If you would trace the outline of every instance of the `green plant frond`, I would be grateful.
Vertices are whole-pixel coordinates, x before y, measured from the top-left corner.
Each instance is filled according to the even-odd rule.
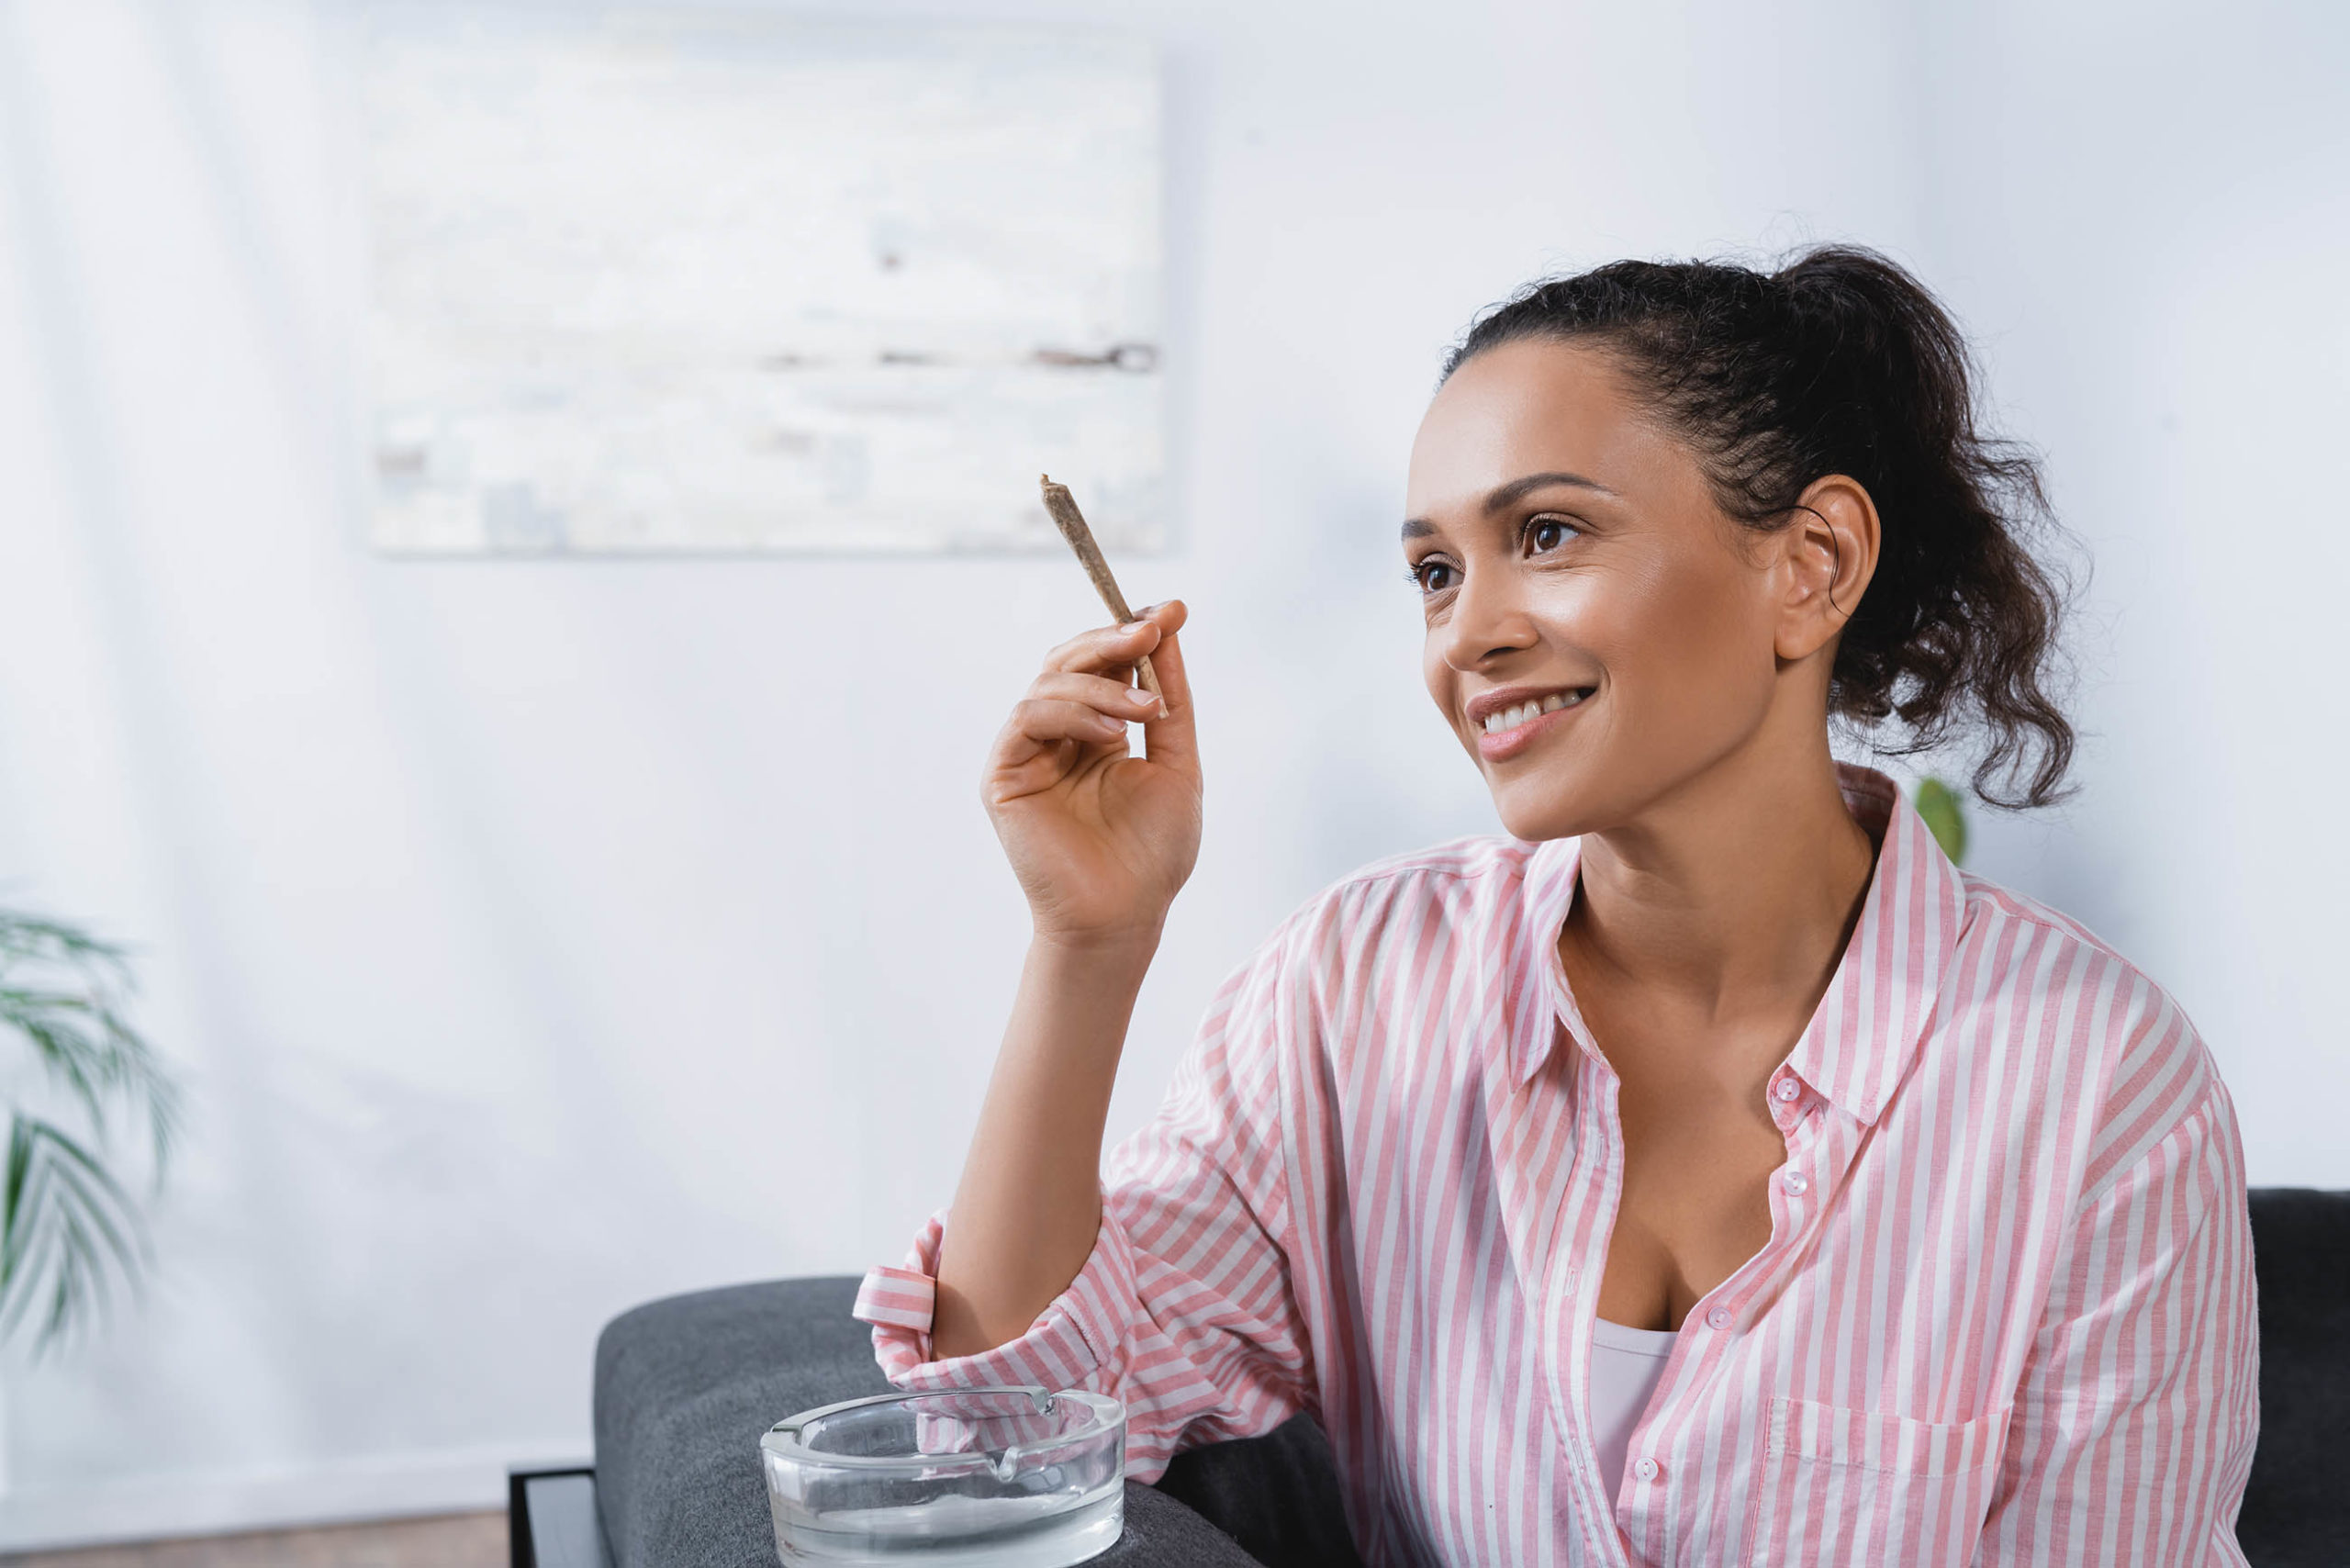
[[[50,963],[104,975],[110,984],[128,992],[136,987],[129,964],[129,952],[125,946],[98,938],[76,927],[18,911],[0,909],[0,958]]]
[[[126,1269],[134,1268],[146,1253],[144,1238],[136,1235],[135,1206],[121,1186],[90,1154],[63,1135],[43,1124],[42,1129],[55,1156],[50,1166],[59,1181],[71,1190],[76,1205],[109,1252]]]
[[[62,953],[73,956],[95,955],[118,960],[126,956],[125,946],[94,935],[80,927],[19,909],[0,909],[0,946],[13,946],[38,953]]]
[[[102,1211],[109,1202],[120,1206],[119,1190],[77,1179],[74,1162],[62,1150],[73,1147],[72,1139],[50,1126],[19,1115],[12,1130],[12,1173],[22,1177],[10,1184],[11,1207],[6,1217],[5,1240],[0,1242],[0,1264],[6,1267],[0,1280],[1,1290],[50,1238],[50,1228],[61,1224],[86,1226],[95,1217],[95,1227],[119,1244],[119,1231]]]
[[[37,1354],[52,1347],[71,1319],[106,1307],[109,1302],[108,1276],[121,1271],[119,1263],[106,1256],[101,1245],[70,1215],[62,1215],[41,1226],[12,1289],[0,1302],[0,1331],[12,1334],[37,1318],[40,1324],[33,1344]]]
[[[135,1291],[151,1251],[138,1205],[106,1163],[114,1126],[145,1122],[155,1180],[160,1183],[181,1123],[182,1100],[169,1071],[125,1014],[124,1004],[136,990],[128,949],[66,924],[9,909],[0,909],[0,1037],[19,1036],[48,1081],[87,1127],[88,1138],[12,1105],[5,1161],[0,1170],[0,1339],[28,1329],[40,1354],[106,1308],[118,1284]]]
[[[184,1116],[184,1104],[180,1088],[159,1070],[144,1085],[150,1148],[153,1166],[153,1180],[159,1187],[176,1148]]]
[[[111,1277],[132,1283],[149,1251],[129,1197],[91,1152],[54,1125],[18,1114],[12,1118],[5,1184],[7,1211],[0,1219],[0,1336],[13,1332],[39,1312],[34,1348],[42,1351],[57,1341],[67,1325],[106,1307]]]
[[[40,1325],[33,1338],[37,1356],[62,1337],[72,1305],[78,1294],[75,1282],[65,1276],[60,1268],[50,1268],[44,1275],[21,1275],[17,1288],[0,1300],[0,1334],[14,1336],[37,1318]]]
[[[34,1342],[37,1355],[62,1342],[76,1323],[84,1322],[106,1305],[103,1271],[98,1267],[86,1240],[70,1232],[62,1233],[56,1265],[50,1274],[45,1292],[49,1303]]]
[[[110,1052],[73,1024],[47,1014],[26,1014],[6,1018],[33,1046],[35,1053],[53,1081],[70,1092],[101,1131],[105,1127],[106,1101],[118,1086],[125,1070],[117,1053]]]
[[[81,992],[31,989],[21,986],[0,986],[0,1012],[82,1012],[95,1014],[99,1009],[98,1003],[92,998]]]
[[[0,1027],[13,1028],[30,1044],[51,1081],[75,1101],[103,1137],[115,1103],[127,1103],[146,1120],[159,1178],[175,1140],[179,1116],[178,1095],[151,1047],[119,1013],[114,991],[129,991],[127,975],[91,972],[91,964],[109,972],[120,963],[120,950],[57,924],[0,911],[0,959],[10,954],[83,965],[84,991],[0,982]]]
[[[96,1014],[116,1074],[112,1081],[115,1092],[140,1103],[147,1121],[156,1178],[160,1182],[176,1142],[182,1116],[182,1099],[179,1090],[147,1041],[109,1007],[99,1009]]]
[[[5,1189],[0,1189],[0,1197],[5,1199],[5,1211],[0,1213],[0,1298],[6,1298],[8,1283],[16,1278],[26,1245],[25,1237],[30,1227],[26,1219],[33,1210],[31,1195],[33,1142],[25,1117],[13,1114],[6,1159]]]

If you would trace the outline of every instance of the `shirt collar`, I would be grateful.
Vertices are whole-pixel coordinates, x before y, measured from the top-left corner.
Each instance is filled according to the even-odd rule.
[[[1915,1059],[1961,932],[1965,903],[1960,874],[1911,803],[1886,774],[1856,764],[1837,763],[1837,780],[1848,810],[1879,845],[1859,920],[1823,997],[1786,1060],[1787,1069],[1832,1103],[1865,1123],[1874,1124]],[[1521,929],[1535,950],[1522,955],[1519,974],[1548,974],[1557,1018],[1585,1043],[1592,1034],[1577,1009],[1558,956],[1557,938],[1577,885],[1580,837],[1539,844],[1530,857],[1523,892],[1528,917]],[[1513,1080],[1521,1086],[1544,1066],[1558,1044],[1559,1029],[1539,1026],[1513,1031]]]

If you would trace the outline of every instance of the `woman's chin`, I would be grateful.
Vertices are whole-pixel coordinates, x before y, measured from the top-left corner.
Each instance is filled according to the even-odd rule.
[[[1494,785],[1494,801],[1505,832],[1517,839],[1531,842],[1574,836],[1586,831],[1585,813],[1576,797],[1578,792],[1555,781],[1528,777]]]

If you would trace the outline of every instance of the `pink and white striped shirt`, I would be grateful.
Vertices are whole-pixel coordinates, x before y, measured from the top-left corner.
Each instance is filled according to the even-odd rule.
[[[1572,998],[1555,944],[1575,887],[1579,841],[1464,840],[1367,867],[1299,910],[1220,990],[1158,1116],[1109,1157],[1099,1239],[1078,1277],[1020,1338],[978,1356],[927,1360],[940,1215],[920,1236],[909,1268],[872,1270],[857,1305],[892,1382],[913,1390],[1005,1382],[1105,1390],[1130,1407],[1129,1474],[1153,1480],[1177,1449],[1268,1430],[1304,1408],[1328,1430],[1356,1538],[1371,1564],[2241,1563],[2232,1531],[2257,1432],[2255,1300],[2244,1179],[2232,1104],[2188,1017],[2159,987],[2073,921],[1954,867],[1886,775],[1840,765],[1844,799],[1880,848],[1859,922],[1816,1014],[1765,1091],[1788,1152],[1770,1181],[1771,1240],[1691,1310],[1638,1428],[1619,1492],[1606,1495],[1584,1397],[1596,1297],[1625,1164],[1614,1074]]]

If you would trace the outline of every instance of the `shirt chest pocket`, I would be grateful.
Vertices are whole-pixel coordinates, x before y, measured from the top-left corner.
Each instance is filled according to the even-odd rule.
[[[1767,1437],[1751,1505],[1746,1560],[1751,1564],[1964,1563],[1982,1529],[2001,1457],[2010,1413],[2004,1408],[1962,1423],[1934,1423],[1787,1398],[1771,1400]]]

